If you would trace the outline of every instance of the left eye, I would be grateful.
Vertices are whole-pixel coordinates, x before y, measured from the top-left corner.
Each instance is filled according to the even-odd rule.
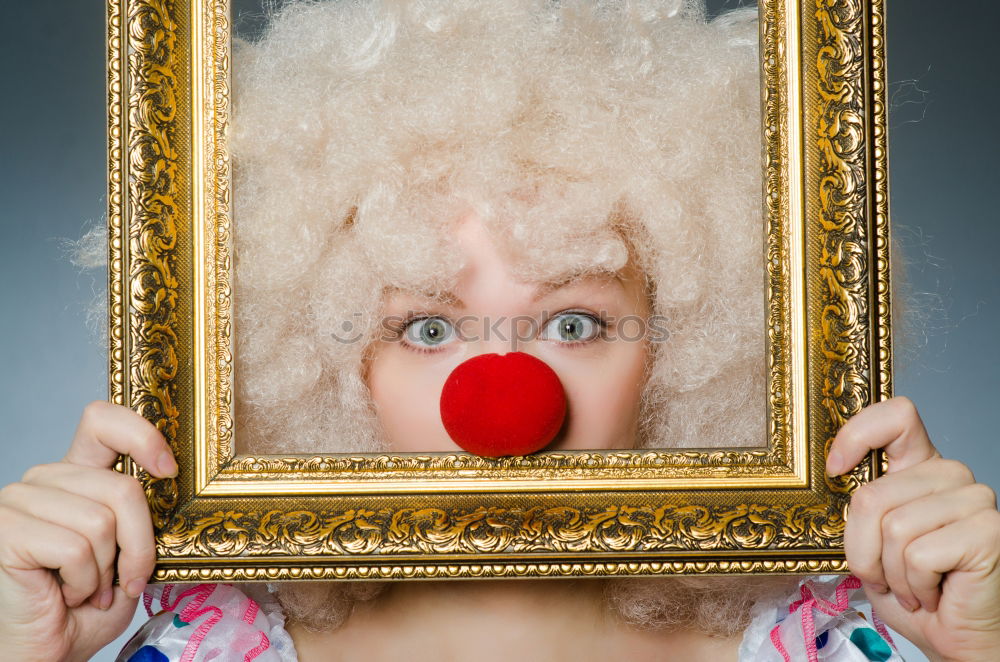
[[[417,347],[430,348],[437,347],[451,341],[454,335],[454,328],[449,321],[441,317],[428,317],[414,320],[408,324],[405,330],[406,340]]]
[[[546,323],[540,337],[545,340],[554,340],[567,343],[585,342],[595,339],[600,335],[601,327],[600,322],[591,315],[579,313],[563,313],[555,316]]]

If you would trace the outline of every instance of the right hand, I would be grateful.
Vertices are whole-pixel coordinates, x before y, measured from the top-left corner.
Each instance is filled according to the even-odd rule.
[[[0,641],[4,658],[25,661],[86,660],[124,631],[135,612],[137,601],[154,569],[155,551],[151,519],[142,487],[135,478],[111,470],[119,454],[127,454],[151,474],[158,477],[176,476],[177,467],[165,438],[152,424],[126,407],[96,400],[85,408],[70,448],[63,461],[29,468],[20,482],[0,489],[0,620]],[[113,585],[116,555],[119,585]]]

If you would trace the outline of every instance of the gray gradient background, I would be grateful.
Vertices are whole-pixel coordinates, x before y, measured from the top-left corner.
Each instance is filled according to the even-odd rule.
[[[889,70],[893,100],[890,122],[891,211],[896,237],[902,239],[910,260],[908,278],[917,319],[897,362],[896,391],[915,400],[941,452],[970,464],[980,480],[1000,490],[1000,453],[994,407],[1000,407],[998,326],[1000,322],[1000,268],[996,262],[1000,236],[995,197],[1000,189],[996,152],[1000,147],[996,109],[1000,103],[994,42],[1000,4],[983,0],[944,3],[927,0],[889,0],[888,34]],[[28,466],[62,457],[84,404],[106,396],[104,352],[87,327],[83,304],[104,285],[94,274],[82,274],[67,262],[62,239],[78,237],[88,223],[103,221],[105,205],[104,7],[98,0],[5,1],[0,17],[4,38],[0,43],[3,95],[0,105],[0,357],[0,450],[0,485],[17,480]],[[112,661],[118,642],[93,659]],[[925,659],[911,651],[907,660]]]

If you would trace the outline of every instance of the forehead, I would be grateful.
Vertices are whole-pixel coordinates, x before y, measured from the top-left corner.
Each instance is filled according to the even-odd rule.
[[[525,298],[531,303],[539,302],[548,297],[564,294],[580,296],[625,296],[634,283],[622,272],[582,272],[556,279],[521,283],[529,293]],[[387,300],[394,303],[414,305],[424,303],[435,303],[453,307],[465,307],[469,292],[460,285],[453,289],[425,290],[394,287],[388,289],[386,296]]]

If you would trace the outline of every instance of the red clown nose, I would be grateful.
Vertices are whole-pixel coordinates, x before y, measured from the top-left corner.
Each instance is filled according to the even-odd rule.
[[[495,353],[479,355],[467,360],[455,368],[443,387],[440,404],[441,417],[446,430],[454,442],[467,452],[489,457],[530,454],[542,449],[553,440],[563,423],[566,411],[566,399],[562,385],[556,373],[544,362],[522,351],[500,355]]]

